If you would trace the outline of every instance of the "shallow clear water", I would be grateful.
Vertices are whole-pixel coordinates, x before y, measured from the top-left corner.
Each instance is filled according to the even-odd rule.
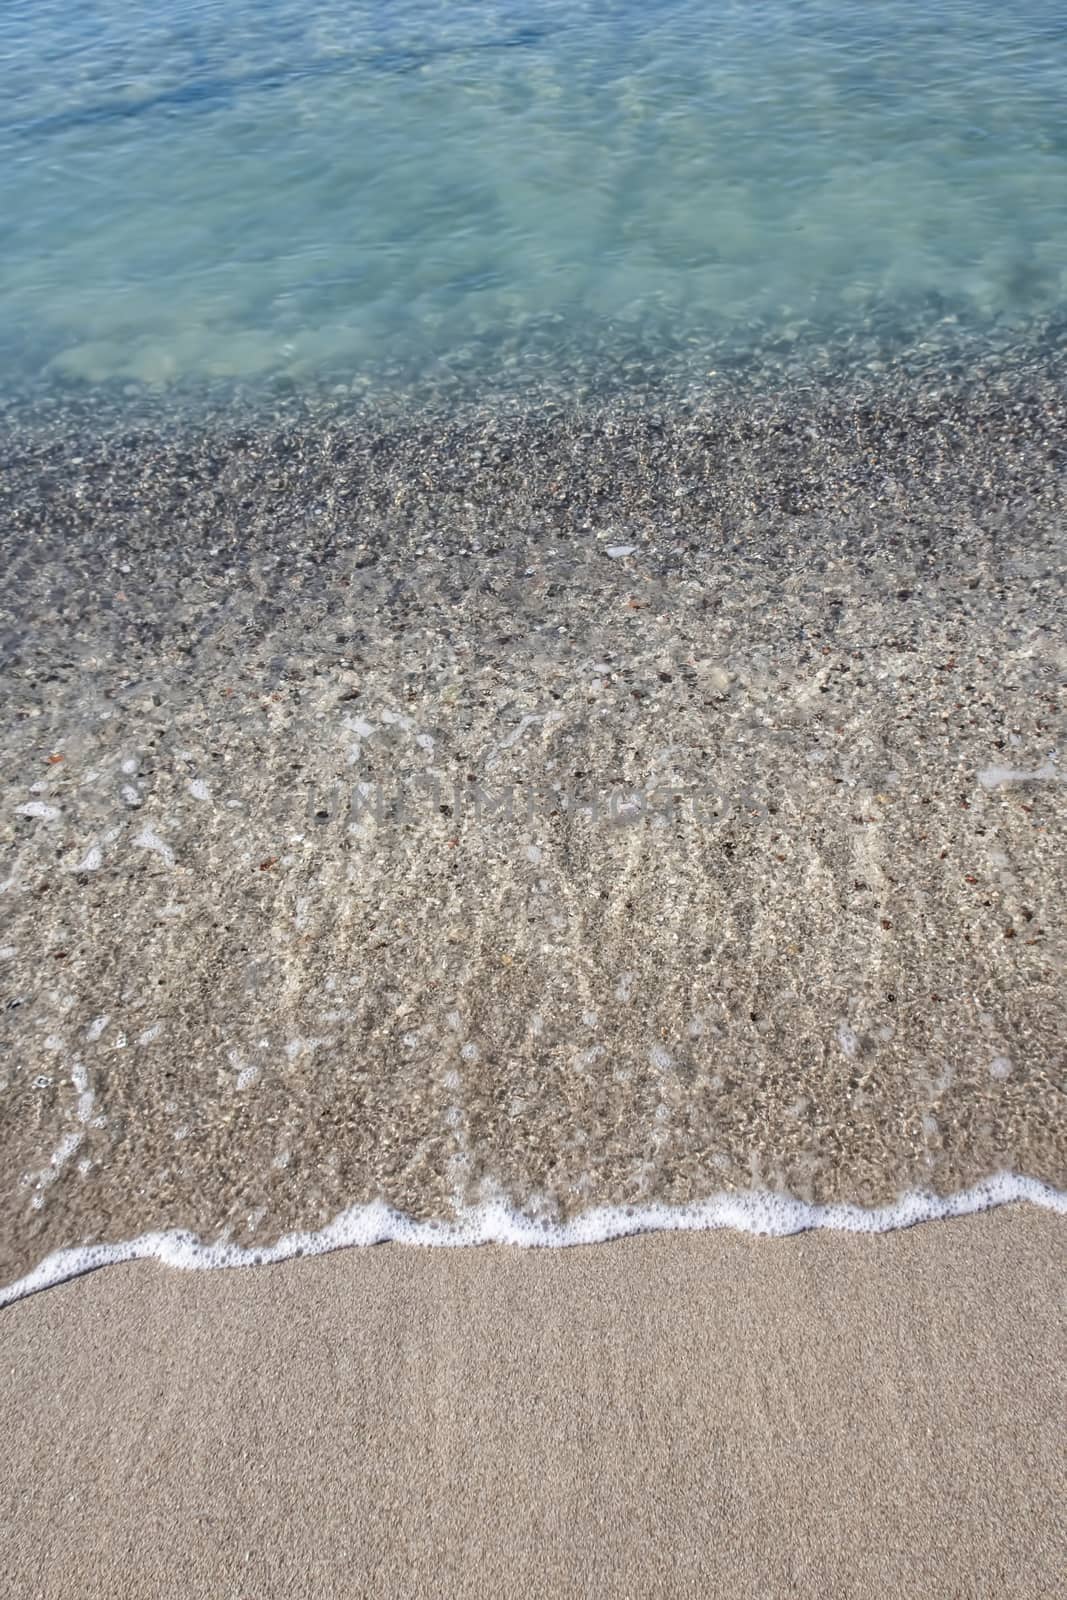
[[[1067,298],[1067,16],[1058,0],[941,0],[928,9],[891,0],[874,7],[849,0],[613,0],[477,0],[343,0],[38,0],[0,15],[4,92],[0,120],[0,349],[9,382],[289,377],[383,383],[585,371],[606,379],[627,360],[681,367],[697,378],[710,365],[767,345],[858,345],[871,361],[948,329],[982,330],[1056,314]]]

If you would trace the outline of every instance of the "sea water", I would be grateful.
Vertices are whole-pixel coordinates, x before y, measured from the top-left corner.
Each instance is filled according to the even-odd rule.
[[[953,330],[1001,331],[1062,312],[1067,292],[1067,23],[1058,0],[939,0],[930,6],[831,0],[352,0],[39,0],[0,17],[0,219],[0,358],[9,377],[78,383],[282,379],[456,391],[499,377],[595,387],[679,369],[694,379],[756,350],[851,346],[873,363]]]

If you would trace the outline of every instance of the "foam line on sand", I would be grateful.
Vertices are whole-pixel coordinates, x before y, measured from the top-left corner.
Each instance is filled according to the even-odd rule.
[[[458,1209],[452,1221],[419,1221],[379,1203],[351,1206],[320,1230],[292,1232],[263,1248],[246,1248],[225,1240],[209,1243],[184,1230],[154,1231],[126,1241],[88,1245],[54,1251],[23,1277],[0,1289],[0,1306],[103,1266],[149,1257],[189,1271],[269,1264],[341,1249],[389,1242],[430,1247],[456,1247],[495,1244],[547,1248],[594,1244],[644,1232],[697,1232],[728,1228],[755,1235],[778,1237],[815,1230],[879,1233],[911,1227],[918,1223],[968,1215],[1010,1203],[1026,1202],[1067,1215],[1067,1193],[1033,1179],[1002,1172],[964,1191],[945,1197],[919,1192],[903,1195],[893,1204],[877,1208],[842,1205],[815,1205],[770,1192],[719,1194],[695,1205],[594,1207],[563,1223],[537,1219],[496,1201]]]

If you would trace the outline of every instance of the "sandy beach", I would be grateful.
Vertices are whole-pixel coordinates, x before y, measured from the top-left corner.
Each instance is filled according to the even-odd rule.
[[[565,1251],[371,1249],[233,1272],[183,1273],[141,1263],[95,1273],[12,1306],[0,1319],[5,1423],[0,1482],[0,1566],[18,1596],[711,1596],[1052,1596],[1063,1568],[1064,1239],[1063,1219],[1021,1206],[878,1237],[820,1234],[766,1241],[731,1233],[649,1237]]]
[[[819,0],[352,5],[341,0],[173,0],[146,6],[0,6],[0,575],[0,1600],[682,1600],[1041,1600],[1067,1591],[1067,1322],[1067,613],[1067,75],[1062,4]]]

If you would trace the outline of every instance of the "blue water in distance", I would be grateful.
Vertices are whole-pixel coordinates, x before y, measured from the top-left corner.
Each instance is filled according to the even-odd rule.
[[[872,362],[951,329],[1001,329],[1056,315],[1067,302],[1067,8],[1053,0],[674,0],[23,0],[0,10],[0,357],[9,382],[163,384],[199,379],[333,381],[366,388],[529,373],[605,372],[635,357],[700,372],[763,347],[839,348],[856,341]]]

